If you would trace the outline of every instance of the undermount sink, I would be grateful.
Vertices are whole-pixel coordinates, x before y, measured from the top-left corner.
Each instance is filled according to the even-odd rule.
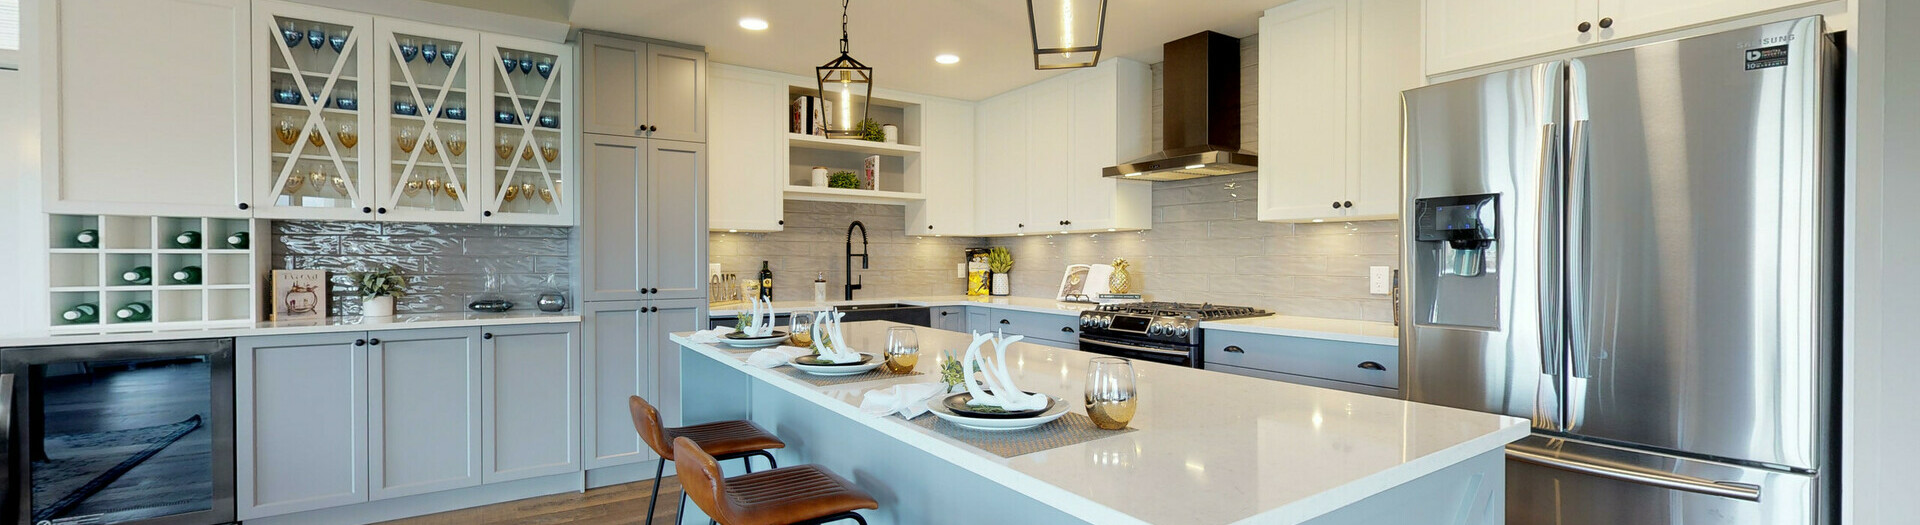
[[[886,309],[915,308],[920,308],[919,306],[902,303],[866,303],[864,304],[853,304],[835,305],[834,308],[840,311],[856,311]]]

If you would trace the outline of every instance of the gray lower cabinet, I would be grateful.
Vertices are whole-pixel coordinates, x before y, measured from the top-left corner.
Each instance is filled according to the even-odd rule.
[[[481,346],[482,408],[483,449],[482,482],[493,483],[578,471],[580,467],[578,428],[581,364],[580,326],[572,323],[492,327],[483,331]]]
[[[930,308],[930,323],[932,328],[957,332],[968,332],[967,308],[956,306]]]
[[[469,328],[417,330],[386,330],[368,333],[370,495],[377,500],[479,485],[481,481],[480,360],[480,329]]]
[[[579,328],[572,323],[477,328],[403,329],[306,335],[245,337],[236,339],[236,377],[238,514],[243,520],[334,507],[579,470],[576,409],[580,370]]]
[[[1398,347],[1392,346],[1230,331],[1214,329],[1205,332],[1203,365],[1206,369],[1375,395],[1395,396],[1398,388]]]
[[[999,330],[1008,335],[1021,335],[1026,342],[1061,348],[1078,349],[1078,314],[1054,314],[1005,309],[992,309],[988,315],[989,322],[984,328],[976,326],[975,329],[988,330]]]
[[[237,515],[241,520],[368,502],[368,407],[366,396],[368,350],[364,333],[325,334],[239,338],[236,342],[236,439]]]
[[[680,354],[678,345],[667,339],[670,333],[701,329],[706,305],[704,299],[669,301],[583,302],[585,353],[583,363],[581,451],[583,468],[590,469],[622,465],[658,459],[636,434],[628,407],[628,396],[641,396],[659,409],[664,423],[670,426],[681,425],[679,370]]]
[[[583,240],[584,301],[626,301],[666,299],[705,299],[707,237],[706,222],[706,146],[698,143],[586,134],[584,150],[585,178]]]

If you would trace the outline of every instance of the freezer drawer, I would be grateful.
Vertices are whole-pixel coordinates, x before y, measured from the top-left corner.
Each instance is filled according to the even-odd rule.
[[[1508,446],[1507,479],[1507,523],[1514,525],[1618,525],[1821,524],[1818,508],[1822,491],[1819,476],[1692,460],[1573,441],[1553,440],[1536,435]]]

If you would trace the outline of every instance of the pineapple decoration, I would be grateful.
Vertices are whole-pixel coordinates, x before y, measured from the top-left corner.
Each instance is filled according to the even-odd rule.
[[[1116,258],[1112,263],[1113,270],[1109,279],[1109,290],[1111,293],[1120,294],[1128,293],[1131,286],[1130,263],[1123,258]]]

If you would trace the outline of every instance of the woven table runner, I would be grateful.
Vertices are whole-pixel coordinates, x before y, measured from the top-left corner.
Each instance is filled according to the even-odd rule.
[[[806,373],[790,366],[774,368],[791,377],[805,381],[815,386],[823,387],[851,383],[894,378],[902,378],[923,374],[920,372],[913,372],[905,374],[890,373],[878,368],[865,373],[845,376],[819,376]]]
[[[1007,458],[1085,442],[1136,431],[1132,426],[1118,431],[1097,428],[1088,416],[1077,413],[1068,413],[1059,419],[1031,429],[1010,431],[984,431],[965,428],[928,413],[911,421],[914,424],[942,434],[985,451]]]

